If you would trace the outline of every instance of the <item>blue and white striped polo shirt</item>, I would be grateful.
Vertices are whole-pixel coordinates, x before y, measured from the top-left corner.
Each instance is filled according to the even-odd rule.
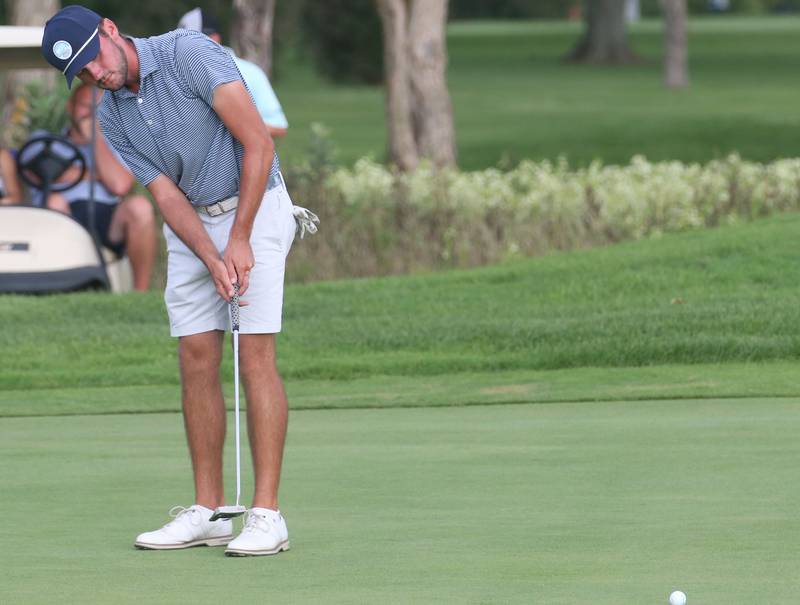
[[[163,35],[144,39],[131,38],[136,48],[140,64],[140,86],[138,95],[125,88],[104,95],[98,113],[101,130],[140,182],[146,186],[160,174],[167,176],[182,190],[193,205],[200,207],[239,194],[243,147],[233,136],[212,108],[213,92],[218,85],[243,79],[229,53],[202,34],[184,28]],[[279,161],[276,153],[271,167],[268,190],[278,184]]]

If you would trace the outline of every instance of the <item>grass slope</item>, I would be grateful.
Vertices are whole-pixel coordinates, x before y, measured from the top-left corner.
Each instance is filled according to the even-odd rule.
[[[291,408],[295,410],[315,410],[440,407],[592,401],[625,401],[708,398],[779,397],[800,397],[800,385],[797,379],[798,366],[796,362],[773,362],[769,363],[743,363],[650,366],[637,368],[575,368],[559,370],[521,370],[486,372],[467,372],[429,376],[395,376],[379,375],[349,380],[292,379],[286,384]],[[16,417],[155,413],[181,411],[180,387],[176,385],[148,385],[144,386],[78,387],[0,391],[0,417]],[[229,383],[225,389],[228,408],[233,409],[233,389]]]
[[[795,133],[800,123],[796,110],[795,75],[800,69],[799,17],[783,16],[759,18],[692,18],[689,33],[691,87],[683,91],[666,91],[662,84],[661,50],[663,35],[661,21],[644,21],[631,27],[631,43],[644,62],[634,66],[617,68],[564,65],[562,59],[580,36],[582,24],[561,22],[504,22],[452,23],[448,29],[448,82],[454,107],[460,165],[467,169],[480,169],[507,160],[554,158],[564,153],[573,163],[584,164],[598,157],[609,163],[626,163],[634,154],[643,154],[653,160],[672,159],[701,162],[737,151],[750,160],[764,161],[797,155]],[[290,166],[304,154],[311,122],[322,122],[332,129],[342,162],[349,163],[366,154],[385,157],[384,95],[380,88],[332,85],[319,80],[305,63],[286,63],[275,86],[291,123],[291,134],[278,144],[282,159]]]
[[[765,400],[614,403],[431,409],[306,411],[293,414],[284,472],[282,504],[291,531],[292,551],[267,559],[225,559],[220,549],[203,548],[180,552],[143,552],[132,549],[133,536],[164,521],[170,505],[189,502],[191,485],[180,414],[0,419],[0,458],[3,468],[0,590],[6,603],[185,603],[260,602],[277,597],[283,603],[547,603],[552,605],[664,603],[671,589],[682,588],[695,603],[797,603],[798,536],[796,462],[800,454],[798,400]]]
[[[800,253],[795,243],[800,215],[784,215],[747,225],[667,236],[663,239],[518,261],[484,269],[407,277],[297,285],[287,288],[284,332],[280,338],[281,369],[288,379],[349,379],[379,375],[420,377],[470,372],[781,361],[795,361],[800,353],[800,333],[795,329],[800,321]],[[6,328],[0,334],[0,349],[6,353],[0,372],[0,391],[57,388],[176,385],[175,341],[169,338],[161,296],[155,293],[117,297],[94,293],[46,297],[2,297],[0,304]],[[229,358],[223,374],[228,380],[232,373]]]

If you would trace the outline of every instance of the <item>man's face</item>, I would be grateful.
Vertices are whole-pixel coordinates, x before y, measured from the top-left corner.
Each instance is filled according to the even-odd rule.
[[[97,56],[76,75],[84,83],[113,91],[121,89],[125,84],[127,76],[128,64],[124,51],[120,44],[110,36],[100,33],[100,50]]]

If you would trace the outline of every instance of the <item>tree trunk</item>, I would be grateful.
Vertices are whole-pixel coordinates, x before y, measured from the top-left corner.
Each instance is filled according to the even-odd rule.
[[[664,16],[664,77],[665,85],[669,88],[684,88],[689,86],[688,62],[687,23],[687,11],[686,0],[661,0]]]
[[[446,82],[446,55],[445,28],[447,13],[447,0],[375,0],[384,29],[384,55],[386,86],[386,112],[389,160],[405,171],[413,169],[422,157],[430,159],[437,167],[455,166],[455,137],[451,104]]]
[[[273,22],[276,0],[234,0],[235,17],[233,26],[232,45],[237,55],[260,66],[269,77],[272,73]]]
[[[419,157],[413,131],[411,112],[411,91],[410,86],[407,31],[408,15],[406,0],[377,0],[377,7],[382,20],[384,33],[384,55],[386,90],[386,113],[389,160],[404,171],[412,170],[418,163]]]
[[[415,136],[421,156],[429,158],[439,167],[454,166],[456,157],[452,107],[446,81],[447,58],[445,36],[445,29],[447,17],[447,0],[411,0],[411,11],[409,27],[411,88],[413,101],[412,116]]]
[[[628,42],[626,31],[626,0],[587,0],[585,15],[586,29],[583,37],[576,47],[566,59],[570,61],[586,63],[622,64],[638,62],[638,58],[632,50]]]
[[[65,85],[64,79],[52,68],[42,69],[7,71],[1,99],[3,104],[2,111],[2,124],[7,125],[11,124],[11,116],[18,102],[22,97],[27,84],[33,81],[42,82],[49,86],[58,85]],[[60,9],[60,0],[5,0],[7,21],[8,25],[29,26],[41,26]],[[13,126],[3,128],[2,143],[9,146],[20,142],[11,140],[15,133]],[[59,76],[61,81],[56,81]]]

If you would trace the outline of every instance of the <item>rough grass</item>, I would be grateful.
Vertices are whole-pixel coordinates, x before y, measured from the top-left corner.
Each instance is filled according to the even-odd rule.
[[[619,367],[738,362],[793,361],[800,357],[800,336],[794,328],[800,321],[800,265],[795,241],[800,215],[788,214],[746,225],[666,236],[660,239],[518,261],[484,269],[402,277],[297,285],[287,288],[284,331],[279,340],[281,370],[288,379],[348,379],[378,375],[415,376],[506,370],[536,370],[587,367]],[[160,293],[115,296],[87,293],[61,296],[0,298],[4,327],[0,335],[0,349],[6,353],[0,372],[0,390],[23,389],[176,384],[175,343],[169,336]],[[227,361],[224,376],[232,375]]]

